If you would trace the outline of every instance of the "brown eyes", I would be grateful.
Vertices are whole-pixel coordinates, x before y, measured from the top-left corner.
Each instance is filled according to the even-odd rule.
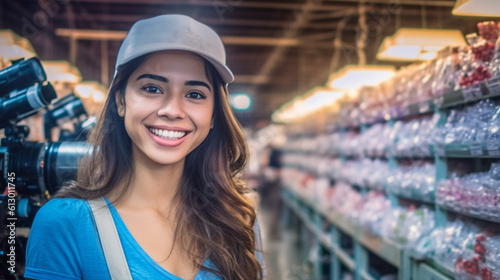
[[[163,93],[160,88],[154,85],[146,85],[141,88],[141,89],[147,93],[152,94],[161,94]],[[188,98],[193,99],[206,99],[206,96],[203,94],[199,92],[195,91],[192,91],[186,94],[187,99]]]
[[[148,85],[144,86],[140,89],[148,93],[155,94],[159,94],[159,93],[161,94],[162,93],[160,89],[158,87],[151,85]]]
[[[205,99],[206,97],[202,94],[198,92],[189,92],[186,96],[186,97],[194,99]]]

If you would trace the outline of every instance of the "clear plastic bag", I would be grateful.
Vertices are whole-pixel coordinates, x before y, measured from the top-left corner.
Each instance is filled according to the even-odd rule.
[[[500,222],[500,180],[498,180],[500,172],[500,163],[493,163],[489,171],[490,172],[472,173],[461,178],[455,177],[439,182],[437,186],[436,197],[436,203],[449,207],[456,211],[473,215],[495,221]]]

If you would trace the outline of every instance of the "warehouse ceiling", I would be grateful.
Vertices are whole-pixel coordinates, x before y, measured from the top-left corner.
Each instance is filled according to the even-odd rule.
[[[96,80],[108,85],[112,77],[116,56],[121,41],[134,22],[140,19],[168,13],[188,15],[210,26],[221,35],[226,47],[228,65],[236,76],[236,81],[229,86],[230,93],[248,93],[253,99],[251,110],[235,113],[243,125],[252,128],[258,128],[269,122],[271,113],[288,100],[326,82],[329,74],[347,64],[357,64],[360,60],[370,64],[385,64],[375,59],[375,55],[382,40],[400,27],[459,28],[465,34],[476,31],[475,23],[482,19],[452,16],[451,11],[456,0],[294,0],[288,1],[278,0],[97,0],[0,0],[0,17],[1,28],[8,28],[29,39],[41,60],[58,60],[63,59],[73,61],[80,70],[84,80]],[[366,34],[365,48],[357,49],[357,40],[360,34]],[[363,21],[366,25],[366,31],[362,32]],[[384,63],[399,66],[403,64]]]

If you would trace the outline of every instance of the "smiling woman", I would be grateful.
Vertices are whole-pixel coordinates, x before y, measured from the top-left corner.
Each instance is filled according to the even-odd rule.
[[[77,180],[62,188],[54,198],[41,208],[36,217],[28,240],[26,278],[43,279],[262,279],[265,275],[260,247],[260,234],[254,208],[248,195],[249,189],[237,178],[247,162],[247,147],[242,132],[229,107],[227,85],[234,77],[226,66],[224,48],[218,35],[208,27],[188,17],[179,15],[165,15],[140,21],[133,26],[123,43],[118,54],[115,76],[101,117],[91,136],[94,147],[92,155],[84,160],[80,167]],[[102,212],[110,214],[109,224],[101,224]],[[109,250],[111,243],[119,245]]]
[[[203,142],[211,129],[212,113],[214,109],[214,94],[205,72],[204,62],[200,56],[190,52],[180,51],[162,51],[150,55],[140,67],[129,77],[127,89],[125,95],[117,94],[118,115],[125,118],[125,128],[132,141],[132,151],[134,158],[143,159],[138,153],[146,154],[146,159],[150,159],[160,164],[175,164],[183,166],[185,157]]]

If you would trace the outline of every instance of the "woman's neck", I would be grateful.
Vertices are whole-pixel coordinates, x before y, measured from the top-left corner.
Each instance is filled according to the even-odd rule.
[[[120,199],[119,203],[135,209],[146,209],[155,210],[161,213],[168,214],[172,214],[172,207],[175,203],[176,195],[180,187],[183,171],[184,161],[169,165],[161,165],[143,157],[134,153],[134,157],[130,184],[124,197]],[[124,181],[121,185],[124,187],[126,183]]]

